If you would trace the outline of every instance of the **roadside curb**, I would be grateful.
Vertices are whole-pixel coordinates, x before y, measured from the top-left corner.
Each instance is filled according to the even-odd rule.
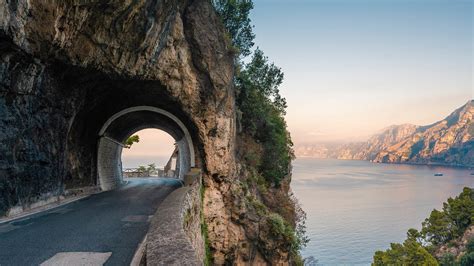
[[[141,261],[142,262],[145,255],[146,242],[148,234],[147,233],[139,245],[136,251],[130,264],[130,266],[137,266],[142,265]]]
[[[10,222],[30,216],[43,212],[51,210],[56,208],[61,207],[66,205],[86,198],[96,194],[102,193],[104,191],[97,191],[99,192],[90,193],[90,194],[72,197],[54,202],[35,208],[24,211],[17,215],[12,216],[8,217],[0,218],[0,225],[6,223]]]

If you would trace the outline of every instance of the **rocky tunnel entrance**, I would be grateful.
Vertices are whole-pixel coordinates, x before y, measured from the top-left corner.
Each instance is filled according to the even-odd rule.
[[[185,173],[189,171],[191,167],[195,167],[195,158],[193,142],[190,133],[181,120],[169,112],[159,108],[151,106],[135,106],[123,110],[115,114],[107,120],[99,132],[98,136],[97,153],[97,171],[98,183],[102,190],[109,190],[118,187],[123,179],[122,173],[121,158],[123,144],[127,138],[135,132],[147,128],[154,128],[162,130],[174,138],[178,151],[178,156],[176,168],[176,178],[183,179]]]
[[[79,85],[88,88],[82,109],[76,115],[69,131],[67,147],[69,170],[64,181],[66,188],[90,186],[98,186],[103,190],[110,190],[119,186],[123,180],[121,160],[124,144],[128,137],[140,130],[151,128],[161,130],[170,135],[175,141],[178,153],[175,177],[181,179],[192,167],[200,167],[199,155],[196,154],[198,138],[194,124],[180,105],[173,100],[163,87],[157,82],[131,80],[125,81],[109,80],[105,77],[92,77],[85,83]]]
[[[28,5],[14,3],[3,6],[0,31],[0,215],[9,215],[19,208],[28,208],[38,202],[58,199],[72,191],[87,191],[88,187],[110,189],[121,181],[119,164],[122,140],[135,131],[145,128],[159,128],[171,135],[181,147],[180,178],[186,173],[186,169],[195,167],[203,171],[202,183],[206,185],[208,194],[214,195],[205,217],[214,217],[225,226],[230,223],[230,216],[221,217],[225,202],[230,202],[229,182],[237,178],[238,165],[236,158],[236,123],[235,90],[233,85],[235,53],[226,35],[220,19],[209,1],[117,1],[105,4],[62,2],[58,4],[46,4],[41,1],[28,1]],[[220,241],[228,242],[229,238],[219,236]],[[212,241],[217,237],[210,235]]]

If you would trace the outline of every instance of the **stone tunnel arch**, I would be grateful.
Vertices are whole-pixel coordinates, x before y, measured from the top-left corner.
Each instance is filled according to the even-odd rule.
[[[181,120],[170,112],[154,106],[135,106],[121,110],[110,117],[104,124],[100,130],[98,135],[97,154],[97,181],[102,190],[109,190],[118,187],[122,181],[121,156],[124,142],[129,136],[138,131],[147,128],[154,128],[162,130],[172,136],[175,140],[179,151],[178,178],[183,179],[184,175],[196,164],[196,160],[193,141],[189,131]]]

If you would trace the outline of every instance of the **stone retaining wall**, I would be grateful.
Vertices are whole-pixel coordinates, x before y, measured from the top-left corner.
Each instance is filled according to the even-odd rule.
[[[145,254],[147,265],[202,265],[205,255],[204,242],[201,231],[201,198],[200,194],[201,184],[201,179],[199,176],[190,186],[186,186],[178,189],[172,193],[163,201],[152,219],[147,237]]]

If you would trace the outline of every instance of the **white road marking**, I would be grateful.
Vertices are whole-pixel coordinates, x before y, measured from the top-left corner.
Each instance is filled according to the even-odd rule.
[[[52,257],[39,265],[44,266],[96,266],[103,265],[109,258],[112,254],[112,252],[103,253],[95,252],[61,252],[56,254]]]

